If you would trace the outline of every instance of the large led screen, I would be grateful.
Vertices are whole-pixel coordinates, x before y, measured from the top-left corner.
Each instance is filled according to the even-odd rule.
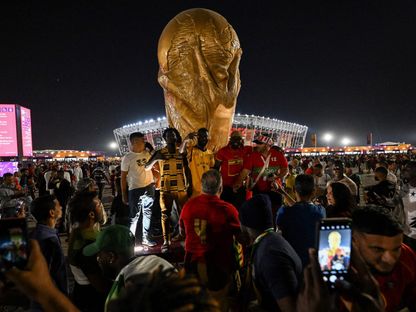
[[[33,155],[32,139],[31,118],[31,110],[23,107],[20,107],[21,115],[21,122],[22,142],[23,156],[28,157],[34,156]]]
[[[0,176],[2,176],[6,173],[10,173],[14,174],[14,173],[19,171],[18,166],[18,162],[0,162]]]
[[[15,105],[7,104],[0,104],[0,157],[13,157],[18,156],[17,131],[16,130],[16,118]]]

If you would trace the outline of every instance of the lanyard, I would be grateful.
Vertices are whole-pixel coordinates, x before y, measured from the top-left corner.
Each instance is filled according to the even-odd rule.
[[[270,229],[265,230],[262,234],[257,237],[254,242],[252,248],[250,255],[250,266],[253,262],[254,253],[262,239],[270,233],[274,232],[274,229],[272,228],[268,228]]]

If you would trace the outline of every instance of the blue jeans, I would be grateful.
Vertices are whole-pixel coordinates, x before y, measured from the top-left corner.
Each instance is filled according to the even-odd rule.
[[[129,204],[130,214],[129,219],[130,231],[134,234],[136,238],[136,242],[140,242],[149,238],[148,235],[150,229],[152,212],[152,208],[154,201],[155,193],[155,189],[154,184],[150,184],[144,188],[140,188],[129,190],[128,194],[129,198]]]

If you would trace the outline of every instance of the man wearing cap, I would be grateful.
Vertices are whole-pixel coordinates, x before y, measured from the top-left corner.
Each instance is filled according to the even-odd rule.
[[[257,303],[266,311],[296,311],[296,299],[300,284],[302,272],[302,266],[300,258],[288,242],[278,233],[274,232],[271,205],[269,197],[263,194],[258,194],[241,206],[239,215],[243,237],[248,237],[252,249],[249,261],[248,271],[256,290]]]
[[[273,216],[282,203],[282,197],[278,192],[274,191],[273,186],[277,179],[281,179],[286,176],[288,169],[288,163],[283,153],[273,148],[271,148],[273,144],[272,138],[261,134],[257,139],[253,141],[256,145],[256,151],[245,157],[243,167],[244,168],[236,180],[233,187],[235,193],[242,185],[243,182],[250,173],[251,177],[251,182],[248,188],[253,190],[253,194],[265,194],[269,196],[272,204]]]
[[[229,144],[218,151],[215,157],[216,162],[215,164],[215,168],[220,170],[223,182],[223,191],[221,195],[221,199],[234,205],[238,210],[245,198],[245,192],[243,186],[235,192],[233,192],[233,186],[236,180],[243,169],[243,161],[246,156],[252,153],[252,147],[248,146],[244,146],[244,142],[240,131],[233,131],[231,134]]]
[[[334,167],[333,168],[335,176],[334,177],[330,182],[337,182],[345,184],[349,189],[351,193],[354,197],[358,197],[358,190],[357,186],[354,181],[347,177],[344,173],[344,165],[342,161],[338,160],[337,159],[334,163]]]
[[[84,247],[83,251],[83,255],[87,257],[97,255],[97,261],[104,275],[114,281],[105,303],[105,311],[109,301],[117,298],[122,290],[129,281],[129,278],[135,275],[143,273],[151,273],[161,268],[164,270],[174,268],[171,264],[162,258],[154,255],[142,256],[134,258],[134,253],[135,239],[129,228],[121,225],[113,225],[106,228],[98,234],[95,242]]]

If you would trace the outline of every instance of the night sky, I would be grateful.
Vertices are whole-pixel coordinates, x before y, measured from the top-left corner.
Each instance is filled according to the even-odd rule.
[[[209,8],[223,15],[237,31],[243,52],[240,68],[242,85],[236,112],[268,116],[307,125],[310,133],[318,133],[318,143],[323,132],[330,131],[339,139],[345,135],[350,136],[356,144],[365,144],[367,132],[372,131],[375,143],[389,140],[416,143],[416,1],[280,1],[169,1],[34,1],[28,4],[17,0],[0,6],[0,103],[15,103],[32,109],[34,148],[85,149],[107,150],[108,143],[114,139],[112,130],[125,124],[165,115],[162,90],[157,81],[157,45],[160,34],[170,19],[183,10],[195,7]]]

